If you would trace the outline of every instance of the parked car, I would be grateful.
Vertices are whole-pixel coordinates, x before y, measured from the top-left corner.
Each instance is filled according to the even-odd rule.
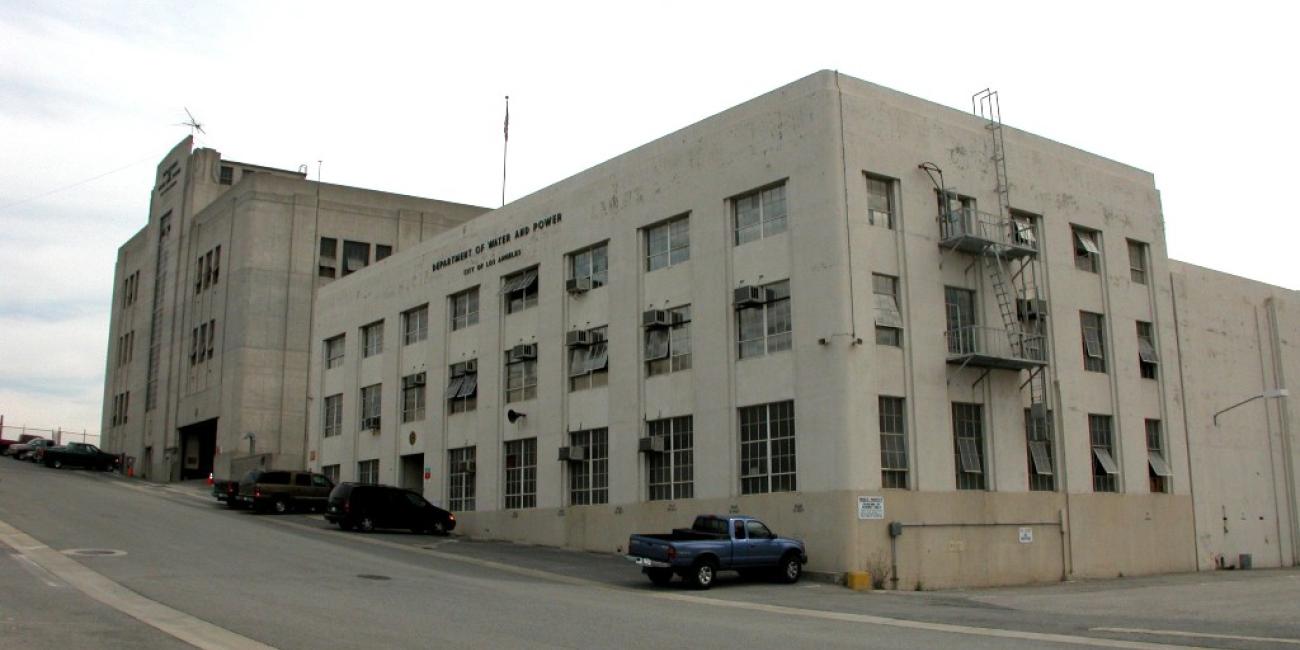
[[[45,466],[54,468],[71,467],[80,467],[105,471],[115,469],[120,461],[120,457],[102,451],[95,446],[90,444],[73,442],[63,446],[54,446],[42,450],[41,461]]]
[[[9,455],[9,449],[12,445],[17,444],[17,441],[13,440],[4,439],[0,438],[0,455]]]
[[[362,484],[345,482],[339,485],[331,492],[325,518],[345,530],[371,531],[377,528],[394,528],[407,529],[417,533],[430,532],[442,535],[454,530],[456,523],[455,515],[430,503],[414,491],[391,486]]]
[[[627,559],[638,565],[654,584],[661,586],[668,584],[676,573],[697,589],[707,589],[712,586],[718,571],[759,572],[772,572],[783,582],[794,583],[801,577],[803,565],[808,561],[803,541],[776,536],[761,520],[744,516],[699,515],[690,529],[676,529],[668,534],[634,534],[629,538]]]
[[[41,438],[36,438],[26,442],[13,445],[10,448],[10,454],[14,459],[33,461],[37,460],[38,454],[46,448],[54,445],[53,441]]]
[[[223,502],[229,507],[237,509],[244,507],[244,503],[239,497],[239,480],[231,479],[222,479],[220,480],[215,480],[213,484],[212,494],[218,501]]]
[[[303,507],[313,510],[324,509],[335,484],[322,474],[307,472],[279,470],[252,470],[239,483],[238,498],[244,505],[260,511],[270,510],[281,514]]]

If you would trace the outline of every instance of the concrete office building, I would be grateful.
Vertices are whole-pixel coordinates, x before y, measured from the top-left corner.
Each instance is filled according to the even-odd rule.
[[[223,477],[257,465],[304,466],[308,334],[316,288],[485,212],[484,208],[306,181],[306,174],[225,160],[214,149],[193,149],[192,138],[185,138],[160,162],[146,226],[120,247],[117,262],[104,395],[103,448],[130,456],[134,474],[163,481],[207,476],[212,470]]]
[[[1198,348],[1180,353],[1178,318],[1194,324],[1215,301],[1180,300],[1177,315],[1159,198],[1152,174],[998,124],[995,97],[980,98],[981,118],[831,72],[823,71],[633,150],[422,243],[377,269],[321,288],[314,319],[308,424],[311,465],[342,479],[406,485],[454,511],[469,534],[605,551],[619,551],[630,532],[685,526],[698,511],[761,515],[779,532],[808,539],[812,570],[890,572],[901,588],[1013,583],[1189,570],[1213,561],[1223,540],[1200,533],[1192,493],[1225,471],[1208,458],[1189,467],[1188,441],[1203,438],[1201,421],[1185,413],[1182,380],[1197,374],[1198,403],[1227,405],[1243,389],[1210,378],[1221,363]],[[1188,345],[1201,345],[1194,325],[1181,328]],[[1295,561],[1256,552],[1257,564]],[[889,521],[904,524],[891,541]]]

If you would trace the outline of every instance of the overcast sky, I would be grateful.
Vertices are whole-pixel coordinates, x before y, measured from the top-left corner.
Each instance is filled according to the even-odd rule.
[[[988,86],[999,91],[1005,123],[1153,172],[1162,195],[1170,255],[1174,258],[1294,289],[1300,288],[1299,211],[1292,197],[1300,164],[1295,3],[1100,2],[1074,3],[917,2],[551,3],[98,2],[0,2],[0,410],[7,424],[98,431],[116,248],[145,224],[155,164],[189,130],[179,125],[188,106],[208,132],[198,140],[229,159],[292,169],[322,159],[324,181],[488,206],[499,205],[503,96],[511,95],[510,201],[696,121],[820,69],[832,69],[966,111],[973,93]]]

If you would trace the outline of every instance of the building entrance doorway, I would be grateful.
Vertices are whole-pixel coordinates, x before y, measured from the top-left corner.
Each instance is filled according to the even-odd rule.
[[[402,455],[399,480],[401,487],[423,494],[423,481],[424,455],[420,452],[419,454]]]
[[[181,465],[180,480],[207,478],[213,470],[213,463],[215,452],[218,417],[180,428],[181,456]]]

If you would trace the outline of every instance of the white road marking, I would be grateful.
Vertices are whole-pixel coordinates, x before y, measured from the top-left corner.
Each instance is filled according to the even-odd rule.
[[[224,650],[229,649],[274,650],[268,646],[142,596],[48,547],[8,524],[0,520],[0,541],[16,550],[21,547],[29,550],[16,556],[39,567],[90,597],[184,642],[203,649]]]
[[[50,587],[62,587],[62,583],[58,582],[54,575],[27,557],[19,553],[10,554],[24,568]]]
[[[1138,650],[1199,650],[1195,647],[1091,637],[945,624],[850,613],[815,610],[747,602],[723,600],[694,595],[636,590],[551,572],[427,549],[420,546],[398,543],[357,534],[348,539],[365,543],[420,553],[447,560],[484,567],[520,575],[580,586],[611,590],[667,600],[673,600],[701,605],[788,615],[825,620],[886,626],[954,634],[1002,638],[1028,641]],[[331,531],[286,520],[274,520],[278,523],[318,533],[330,533]]]
[[[1245,641],[1283,644],[1300,645],[1300,639],[1249,636],[1191,632],[1174,630],[1162,630],[1131,628],[1113,628],[1101,627],[1089,629],[1092,631],[1133,634],[1140,634],[1185,637]]]

